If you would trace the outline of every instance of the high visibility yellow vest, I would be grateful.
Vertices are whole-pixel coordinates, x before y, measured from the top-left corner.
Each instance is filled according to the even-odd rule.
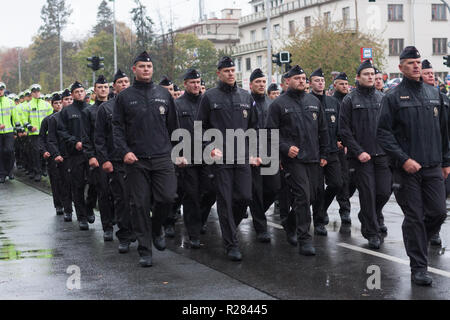
[[[0,97],[0,125],[4,125],[5,127],[4,129],[0,129],[0,134],[13,133],[17,123],[20,127],[21,121],[16,111],[16,107],[15,102],[8,98],[3,96],[4,97]]]
[[[24,127],[28,128],[29,132],[29,135],[39,135],[41,124],[44,119],[45,118],[53,113],[53,109],[50,104],[40,99],[33,98],[24,109],[24,114],[25,112],[24,118],[25,124],[24,122]],[[35,132],[31,131],[32,127],[38,128]]]

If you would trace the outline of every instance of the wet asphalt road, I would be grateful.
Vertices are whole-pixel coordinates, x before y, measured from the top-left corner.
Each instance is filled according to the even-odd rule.
[[[360,233],[360,226],[356,216],[358,211],[358,197],[352,198],[352,228],[341,228],[337,203],[333,203],[329,213],[328,237],[315,237],[314,241],[317,251],[317,257],[305,257],[298,254],[296,249],[287,243],[278,217],[268,212],[269,230],[273,236],[271,244],[261,244],[256,241],[251,219],[244,220],[240,227],[240,243],[244,260],[240,263],[229,262],[224,253],[217,216],[214,211],[209,221],[207,234],[202,237],[202,249],[193,251],[184,245],[185,236],[182,222],[177,222],[177,238],[167,240],[168,248],[165,252],[154,251],[154,267],[145,270],[138,266],[137,244],[133,244],[129,254],[120,256],[117,252],[118,241],[104,244],[99,214],[94,225],[86,232],[79,231],[77,222],[65,223],[63,217],[55,215],[51,197],[42,191],[18,181],[10,181],[0,187],[0,299],[78,300],[82,299],[173,300],[304,300],[328,299],[337,300],[360,299],[450,299],[450,254],[445,251],[446,244],[450,242],[450,223],[444,224],[441,233],[443,248],[430,247],[429,260],[434,281],[432,287],[424,288],[413,285],[410,280],[409,260],[404,249],[401,231],[403,216],[393,197],[383,210],[389,232],[380,251],[370,250]],[[67,270],[74,266],[80,270],[80,288],[68,289],[67,282],[73,279]],[[380,270],[380,289],[369,289],[374,280],[370,267]]]

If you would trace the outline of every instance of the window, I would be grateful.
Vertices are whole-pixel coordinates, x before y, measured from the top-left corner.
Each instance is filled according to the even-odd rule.
[[[312,17],[308,16],[304,18],[305,26],[305,28],[306,30],[311,28],[311,18]]]
[[[256,30],[251,30],[250,32],[250,36],[251,42],[255,42],[256,40]]]
[[[237,61],[237,70],[238,72],[242,72],[242,58],[238,58]]]
[[[343,19],[344,25],[347,25],[349,23],[350,19],[350,7],[345,7],[345,9],[344,7],[342,11],[343,13]]]
[[[404,48],[404,39],[389,39],[389,55],[394,56],[399,56],[402,51]]]
[[[295,22],[296,21],[292,20],[290,21],[289,22],[289,35],[291,36],[295,35],[296,30],[295,27]]]
[[[250,71],[252,70],[251,65],[251,58],[246,58],[246,71]]]
[[[401,4],[389,4],[388,7],[388,21],[403,21],[403,5]]]
[[[260,68],[262,67],[262,56],[257,56],[257,67]]]
[[[331,24],[331,12],[325,12],[324,15],[324,21],[327,26]]]
[[[434,21],[438,21],[447,20],[446,12],[446,8],[444,4],[432,4],[432,20]]]
[[[278,24],[274,25],[274,37],[279,37],[281,36],[280,31],[280,26],[281,25]]]
[[[265,27],[263,28],[262,29],[262,38],[263,40],[267,40],[268,39],[267,36],[267,28]]]
[[[433,38],[433,54],[436,55],[442,55],[447,54],[447,38]]]

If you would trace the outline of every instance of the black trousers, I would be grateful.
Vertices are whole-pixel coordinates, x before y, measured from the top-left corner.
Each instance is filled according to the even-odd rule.
[[[86,179],[88,172],[88,161],[84,154],[78,155],[71,155],[68,160],[69,162],[70,182],[71,186],[72,196],[78,221],[87,222],[87,207],[84,193],[87,179]]]
[[[410,264],[412,271],[426,271],[428,264],[428,242],[431,236],[437,233],[447,216],[446,207],[445,186],[441,167],[433,167],[429,168],[423,168],[415,174],[409,174],[400,169],[396,169],[394,173],[396,181],[400,181],[400,187],[395,190],[395,196],[405,216],[402,227],[404,244],[408,255],[410,259]]]
[[[366,163],[362,163],[356,159],[351,159],[350,166],[355,169],[354,176],[354,180],[359,193],[360,205],[360,212],[358,216],[361,223],[361,231],[363,236],[367,239],[374,236],[380,236],[379,226],[384,224],[384,217],[382,213],[382,209],[389,199],[392,192],[392,173],[389,165],[389,161],[387,156],[374,157]]]
[[[250,165],[236,165],[232,166],[224,165],[214,165],[215,186],[217,195],[217,206],[220,225],[225,248],[228,250],[234,247],[238,247],[237,227],[244,217],[248,206],[252,199],[252,175]]]
[[[216,190],[214,186],[214,179],[213,166],[205,165],[202,169],[200,173],[200,181],[202,182],[201,191],[202,189],[201,205],[200,203],[202,221],[202,225],[206,224],[210,214],[212,208],[216,202]]]
[[[296,219],[297,233],[299,244],[303,244],[313,241],[309,231],[311,224],[311,214],[310,207],[316,200],[319,187],[320,167],[318,163],[303,163],[291,161],[283,163],[287,185],[290,187],[290,194],[292,202],[292,208],[289,215],[295,215]]]
[[[0,177],[5,177],[9,175],[13,169],[14,165],[14,133],[7,133],[5,134],[0,134]]]
[[[328,162],[326,166],[319,169],[319,185],[317,198],[313,205],[313,216],[314,226],[324,225],[324,219],[327,214],[327,211],[332,202],[334,198],[343,187],[342,171],[338,153],[330,153],[328,157]],[[327,185],[326,190],[324,183]]]
[[[252,186],[253,198],[250,207],[251,214],[253,219],[253,223],[256,233],[267,232],[267,219],[265,214],[274,202],[276,199],[281,186],[280,178],[279,174],[271,176],[261,176],[261,167],[252,167]]]
[[[58,167],[58,163],[56,163],[52,157],[47,160],[48,164],[48,171],[51,187],[54,206],[57,209],[62,209],[63,207],[63,199],[62,195],[63,189],[62,183],[63,185],[63,178],[60,171]]]
[[[339,203],[340,209],[339,211],[341,215],[347,213],[351,213],[351,206],[350,199],[354,194],[356,190],[356,186],[354,182],[354,169],[350,173],[349,161],[346,154],[344,150],[340,150],[338,154],[341,167],[342,178],[343,184],[342,188],[337,192],[336,197],[337,202]]]
[[[147,256],[152,255],[152,242],[153,236],[160,236],[162,232],[162,225],[166,218],[169,211],[175,200],[176,196],[177,183],[173,164],[169,156],[164,158],[145,159],[141,159],[133,165],[126,165],[127,180],[126,185],[129,191],[131,210],[131,216],[135,233],[139,242],[138,251],[141,256]]]
[[[62,206],[64,208],[64,212],[69,213],[73,213],[72,202],[72,196],[70,178],[70,162],[68,158],[64,158],[64,161],[61,163],[57,163],[56,166],[59,173],[61,190],[60,191]]]
[[[184,192],[184,188],[182,180],[182,169],[177,167],[175,167],[175,173],[177,180],[177,196],[174,203],[165,220],[163,224],[164,227],[174,226],[177,220],[177,214],[181,207],[185,193]]]
[[[98,200],[98,204],[102,223],[103,231],[113,231],[114,209],[112,203],[112,196],[111,191],[109,185],[109,181],[108,174],[99,167],[94,169],[90,170],[91,178],[91,182],[95,184],[95,189],[97,192]]]
[[[209,176],[205,171],[205,166],[199,165],[194,165],[182,169],[179,182],[182,184],[184,192],[183,203],[183,217],[185,226],[191,240],[198,240],[200,237],[200,231],[203,225],[202,209],[202,205],[204,202],[205,197],[211,197],[211,189],[207,189],[207,186],[210,185]]]
[[[285,231],[290,235],[295,234],[296,232],[296,218],[295,213],[291,212],[292,202],[292,198],[289,186],[287,182],[287,178],[291,175],[283,168],[280,172],[280,176],[281,188],[278,194],[280,214],[281,223]]]
[[[33,136],[29,136],[29,146],[31,166],[31,171],[32,171],[34,175],[42,175],[42,158],[40,153],[39,142],[39,136],[35,135],[31,135]]]
[[[119,230],[115,233],[120,242],[125,243],[125,242],[129,243],[133,237],[133,229],[132,225],[129,195],[129,191],[126,186],[126,178],[125,166],[123,163],[114,161],[113,164],[114,169],[113,173],[109,174],[109,180],[112,196],[114,203],[114,209],[117,221],[117,223]]]

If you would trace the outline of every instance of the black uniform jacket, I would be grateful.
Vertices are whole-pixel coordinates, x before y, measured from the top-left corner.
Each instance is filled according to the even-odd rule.
[[[400,167],[410,158],[418,162],[423,167],[429,167],[439,165],[446,167],[450,166],[450,154],[448,128],[448,102],[442,97],[437,89],[422,82],[411,80],[405,77],[401,83],[393,89],[388,91],[382,102],[383,107],[378,127],[378,141],[395,162],[396,167]]]
[[[349,158],[357,158],[361,153],[365,152],[372,156],[386,155],[384,151],[378,143],[376,138],[377,134],[377,125],[381,110],[381,101],[384,95],[373,87],[364,87],[358,84],[356,89],[351,92],[344,98],[340,108],[339,127],[339,135],[343,143],[348,149],[348,154]]]
[[[97,114],[95,125],[94,140],[97,159],[101,165],[109,161],[120,161],[122,160],[116,149],[114,147],[113,137],[112,122],[114,107],[116,102],[116,98],[114,98],[100,105],[98,109]]]
[[[328,153],[334,153],[339,151],[337,144],[338,141],[340,141],[338,137],[338,124],[340,108],[340,102],[336,99],[332,97],[325,95],[318,95],[311,93],[320,100],[324,109],[324,112],[328,127],[329,140]]]
[[[174,100],[168,91],[160,86],[156,85],[152,82],[141,82],[136,80],[132,86],[121,92],[118,96],[114,107],[113,118],[113,136],[114,146],[122,160],[127,153],[133,152],[139,158],[146,159],[170,156],[172,148],[171,137],[172,133],[179,127]]]
[[[66,157],[68,156],[65,144],[62,138],[59,134],[58,128],[61,127],[61,111],[50,116],[48,123],[48,144],[49,152],[54,159],[59,156]]]
[[[79,151],[76,148],[76,144],[79,142],[85,142],[85,135],[86,135],[84,126],[86,122],[85,118],[85,113],[82,111],[89,106],[83,101],[74,101],[72,104],[62,109],[61,114],[61,122],[59,127],[58,125],[58,134],[64,142],[68,156],[73,155],[78,155],[83,154],[83,150]]]
[[[322,159],[327,159],[327,151],[329,142],[328,127],[322,104],[316,97],[303,91],[299,91],[288,89],[287,93],[274,100],[270,106],[266,127],[269,129],[279,129],[280,139],[280,152],[282,161],[299,161],[305,163],[318,163]],[[296,159],[292,159],[288,157],[289,150],[293,145],[300,149],[299,153]]]

